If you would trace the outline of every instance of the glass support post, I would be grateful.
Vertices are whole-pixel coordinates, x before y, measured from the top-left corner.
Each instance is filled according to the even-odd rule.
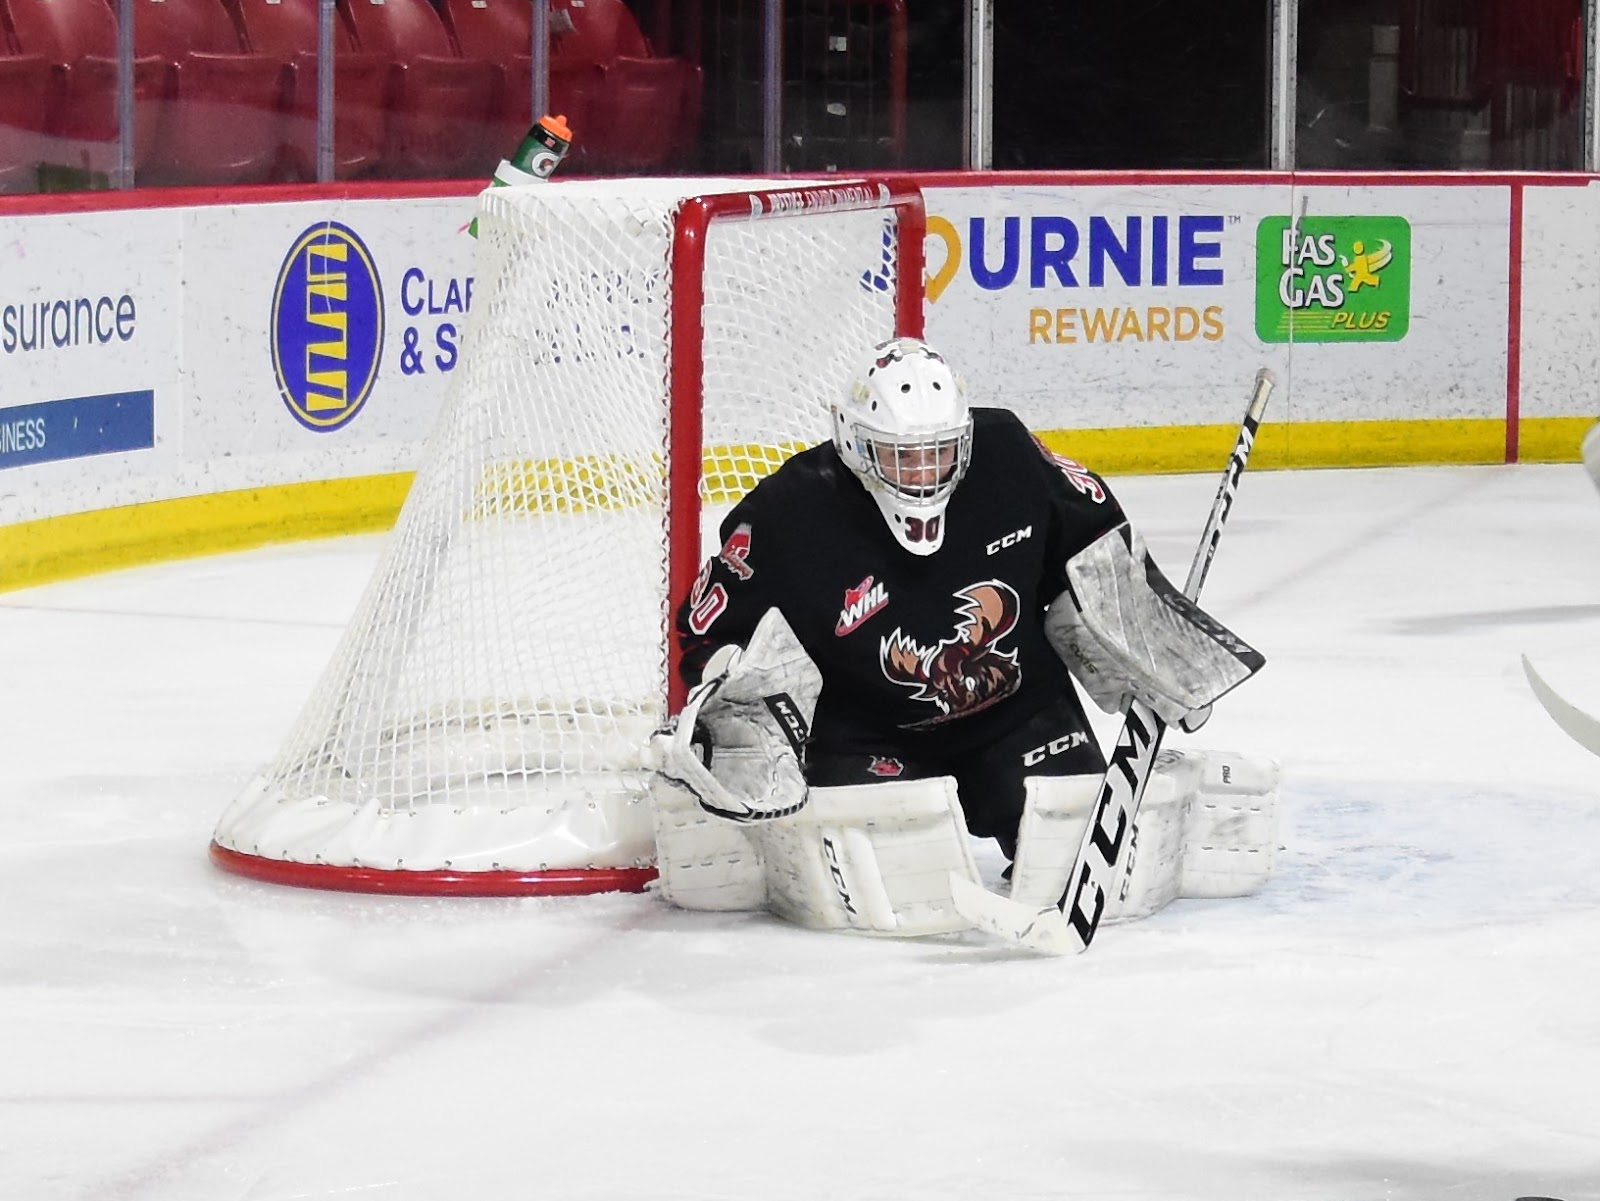
[[[335,176],[335,50],[334,23],[337,19],[336,0],[320,0],[318,20],[317,93],[317,176],[318,182],[331,182]]]
[[[783,0],[765,0],[763,20],[762,75],[763,115],[762,140],[762,170],[769,175],[776,175],[782,171],[782,54]]]
[[[973,170],[988,170],[992,165],[992,80],[994,19],[993,0],[967,0],[966,46],[967,60],[964,124],[966,167]]]
[[[530,49],[531,71],[530,117],[535,122],[549,111],[549,0],[532,0],[531,40]]]
[[[1583,100],[1583,170],[1590,172],[1600,170],[1600,36],[1597,32],[1597,22],[1600,18],[1600,0],[1584,0],[1583,13],[1585,40],[1585,54]]]
[[[118,19],[116,104],[118,125],[118,154],[114,185],[118,190],[131,188],[134,184],[135,127],[134,112],[134,37],[135,5],[134,0],[118,0]]]
[[[1270,90],[1271,98],[1269,166],[1274,170],[1289,171],[1295,168],[1295,137],[1297,114],[1296,48],[1299,8],[1299,0],[1273,0],[1272,14]]]

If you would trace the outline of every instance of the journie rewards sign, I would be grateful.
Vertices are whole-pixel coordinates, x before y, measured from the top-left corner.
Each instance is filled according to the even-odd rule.
[[[1399,341],[1408,332],[1411,295],[1411,226],[1400,216],[1335,216],[1302,218],[1297,224],[1286,216],[1265,218],[1258,226],[1256,244],[1256,333],[1263,343]]]

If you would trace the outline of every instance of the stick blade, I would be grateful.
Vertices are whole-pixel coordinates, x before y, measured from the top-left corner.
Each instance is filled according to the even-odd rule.
[[[1037,910],[991,892],[964,876],[952,872],[949,881],[953,904],[957,911],[976,928],[1001,940],[1036,953],[1055,956],[1072,954],[1082,951],[1084,947],[1060,910],[1053,905]]]
[[[1566,701],[1548,685],[1535,669],[1525,653],[1521,658],[1525,674],[1532,690],[1542,706],[1559,728],[1581,746],[1600,757],[1600,721]]]

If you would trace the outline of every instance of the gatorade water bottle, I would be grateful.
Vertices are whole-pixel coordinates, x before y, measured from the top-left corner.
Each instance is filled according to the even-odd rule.
[[[572,135],[563,115],[545,115],[529,130],[511,159],[502,159],[491,178],[490,187],[528,184],[548,179],[562,160],[570,147]],[[477,221],[475,217],[468,227],[468,234],[477,237]]]

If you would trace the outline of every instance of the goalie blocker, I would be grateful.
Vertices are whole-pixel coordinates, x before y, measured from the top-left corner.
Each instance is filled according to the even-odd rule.
[[[1196,729],[1214,702],[1261,669],[1265,658],[1183,595],[1162,575],[1137,531],[1125,523],[1103,535],[1067,562],[1067,587],[1051,605],[1044,621],[1045,637],[1094,702],[1108,713],[1126,712],[1130,698],[1143,702],[1168,724]]]

